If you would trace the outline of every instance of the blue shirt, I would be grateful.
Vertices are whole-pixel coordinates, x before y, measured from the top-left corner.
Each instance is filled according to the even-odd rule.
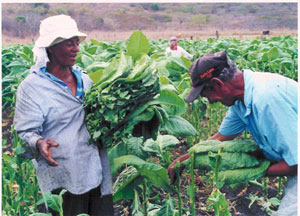
[[[77,82],[76,97],[82,99],[83,99],[84,93],[82,83],[81,73],[80,69],[76,66],[72,66],[72,72],[75,76]],[[43,67],[39,69],[44,73],[50,78],[54,81],[60,84],[70,91],[71,93],[71,91],[67,84],[50,73],[46,70],[46,67]]]
[[[251,132],[252,136],[264,153],[267,158],[277,161],[285,160],[289,166],[296,165],[297,161],[298,125],[298,83],[295,81],[280,75],[271,73],[265,73],[253,72],[245,69],[244,74],[245,89],[244,96],[244,104],[240,101],[236,101],[234,105],[230,107],[219,129],[219,133],[226,136],[236,134],[246,130]]]

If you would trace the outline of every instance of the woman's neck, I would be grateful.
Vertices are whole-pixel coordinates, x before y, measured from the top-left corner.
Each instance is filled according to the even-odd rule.
[[[47,71],[56,77],[62,80],[63,80],[67,79],[69,76],[73,76],[72,75],[70,68],[71,67],[62,67],[61,65],[48,63],[47,67]]]

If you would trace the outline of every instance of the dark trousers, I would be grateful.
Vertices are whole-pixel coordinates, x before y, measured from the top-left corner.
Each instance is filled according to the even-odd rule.
[[[114,215],[113,210],[113,200],[112,195],[108,195],[101,197],[100,187],[98,187],[93,189],[86,193],[79,195],[74,195],[67,191],[67,192],[63,194],[63,215],[66,216],[76,216],[76,215],[85,213],[91,216],[112,216]],[[53,210],[49,208],[50,209],[50,213],[54,216],[59,216],[58,212],[54,211]],[[58,195],[61,191],[63,189],[57,189],[51,192],[54,194]]]

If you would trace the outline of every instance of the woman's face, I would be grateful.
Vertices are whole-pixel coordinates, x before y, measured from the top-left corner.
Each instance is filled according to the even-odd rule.
[[[66,40],[60,43],[49,48],[50,56],[50,61],[53,63],[60,64],[60,65],[65,67],[69,67],[74,65],[76,60],[76,57],[79,51],[79,38],[77,37],[73,37],[73,38]]]
[[[177,41],[171,41],[170,43],[170,47],[171,49],[175,49],[175,48],[177,45]]]

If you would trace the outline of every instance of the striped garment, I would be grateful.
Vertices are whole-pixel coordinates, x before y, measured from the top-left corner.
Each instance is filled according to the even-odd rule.
[[[99,156],[98,148],[94,145],[89,145],[88,141],[90,137],[85,124],[85,112],[83,108],[83,97],[79,95],[79,99],[74,95],[60,83],[48,76],[38,68],[32,67],[31,72],[22,82],[19,86],[17,92],[17,97],[14,121],[14,126],[19,135],[28,145],[32,160],[36,170],[36,175],[42,192],[51,191],[58,188],[64,188],[74,194],[82,194],[100,185],[101,183],[101,195],[112,194],[112,183],[108,159],[106,150],[102,149]],[[58,142],[59,146],[52,149],[52,158],[60,164],[57,166],[50,166],[46,161],[39,153],[36,148],[36,143],[39,138],[51,138]],[[85,92],[93,83],[87,74],[81,72],[73,67],[73,72],[81,77],[82,83],[81,87]]]

